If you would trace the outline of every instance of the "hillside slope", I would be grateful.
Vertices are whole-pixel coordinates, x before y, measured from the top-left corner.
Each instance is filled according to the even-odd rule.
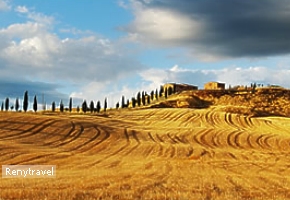
[[[169,108],[161,109],[138,109],[132,110],[126,109],[110,111],[105,115],[87,115],[73,114],[45,115],[39,114],[0,112],[0,164],[5,165],[9,164],[20,165],[56,165],[56,178],[48,179],[10,179],[2,178],[0,182],[0,199],[126,199],[130,200],[141,199],[193,199],[222,200],[227,199],[240,200],[251,199],[255,200],[290,199],[290,156],[289,136],[290,119],[279,117],[256,118],[222,112],[213,107],[206,109],[173,109]]]
[[[164,107],[171,108],[169,107],[182,108],[206,108],[212,106],[216,106],[220,107],[222,111],[233,113],[242,114],[253,116],[281,116],[290,117],[290,90],[280,89],[261,88],[253,93],[250,91],[245,92],[241,91],[209,91],[203,90],[189,91],[185,91],[171,96],[150,106],[152,108],[160,107]]]

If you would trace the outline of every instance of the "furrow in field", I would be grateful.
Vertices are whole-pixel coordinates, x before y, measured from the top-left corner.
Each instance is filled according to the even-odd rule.
[[[269,143],[268,140],[273,137],[275,136],[267,134],[264,134],[260,135],[260,136],[256,138],[256,143],[260,145],[259,146],[263,149],[272,149],[272,147]]]
[[[38,155],[30,158],[29,159],[27,155],[22,157],[20,161],[15,161],[13,162],[12,160],[11,165],[26,165],[33,164],[41,162],[36,160],[42,159],[44,158],[46,160],[50,160],[47,158],[55,155],[55,153],[50,153],[48,154],[42,155]]]
[[[33,126],[27,129],[21,131],[21,132],[10,134],[9,133],[2,136],[0,139],[20,139],[29,137],[41,132],[44,129],[50,126],[51,126],[59,120],[52,119],[46,120],[45,119],[41,121],[37,121],[37,122],[33,124]]]
[[[84,129],[84,132],[89,131],[89,132],[93,132],[95,133],[93,137],[89,138],[88,139],[88,140],[77,145],[70,149],[69,151],[74,151],[78,150],[79,153],[83,153],[87,151],[88,151],[93,148],[93,144],[92,146],[93,141],[97,140],[98,136],[99,138],[101,134],[101,131],[97,128],[94,127],[94,131],[88,130],[89,129]],[[106,139],[110,136],[105,135],[105,139]]]
[[[93,166],[101,163],[105,161],[118,155],[124,155],[126,154],[126,150],[131,149],[132,151],[132,148],[129,148],[131,144],[131,140],[127,129],[125,128],[123,132],[125,138],[119,142],[117,146],[117,150],[114,150],[115,148],[109,150],[111,151],[106,154],[100,159],[92,163],[88,164],[88,166]],[[124,141],[126,141],[125,144],[121,145]]]
[[[206,129],[203,129],[200,131],[196,133],[194,133],[193,140],[193,141],[202,146],[206,147],[213,148],[213,144],[210,144],[212,143],[207,140],[209,139],[206,139],[207,136],[213,132],[214,132],[214,129],[210,128]],[[211,142],[211,139],[210,140]]]
[[[80,123],[78,123],[74,125],[73,127],[76,127],[74,126],[76,125],[80,128],[76,129],[74,128],[74,130],[75,131],[71,132],[71,135],[67,137],[62,141],[60,141],[62,142],[53,146],[58,147],[64,147],[64,145],[69,145],[67,144],[71,145],[71,143],[75,141],[80,137],[84,130],[84,128],[82,124]],[[73,121],[72,123],[74,123]]]
[[[235,129],[240,129],[238,128],[240,127],[235,124],[234,123],[232,119],[232,115],[234,114],[229,113],[225,113],[225,115],[224,119],[227,125],[234,128]]]
[[[60,145],[60,144],[71,136],[75,130],[75,125],[73,121],[70,121],[70,128],[68,132],[64,136],[60,138],[56,137],[56,139],[52,141],[47,142],[46,140],[44,144],[46,146],[50,146],[50,145],[54,146],[56,143],[56,145]],[[68,129],[67,127],[66,131]],[[55,134],[50,134],[53,135]]]

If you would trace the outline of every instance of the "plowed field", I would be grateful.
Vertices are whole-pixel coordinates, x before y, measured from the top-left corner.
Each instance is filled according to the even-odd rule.
[[[208,199],[290,199],[290,119],[278,117],[256,118],[222,112],[215,108],[197,110],[193,109],[153,109],[110,111],[107,115],[46,114],[14,113],[0,112],[0,165],[57,165],[56,179],[0,179],[0,199]]]

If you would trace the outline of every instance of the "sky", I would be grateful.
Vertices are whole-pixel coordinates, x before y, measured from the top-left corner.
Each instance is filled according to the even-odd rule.
[[[84,98],[87,102],[108,99],[109,107],[114,107],[123,95],[129,99],[141,90],[149,93],[167,82],[174,82],[190,84],[203,88],[204,83],[211,81],[223,82],[229,85],[249,85],[255,82],[265,84],[272,84],[290,88],[290,2],[286,0],[265,0],[261,1],[245,0],[225,0],[221,1],[213,0],[105,0],[60,0],[56,1],[46,0],[0,0],[0,103],[7,97],[11,98],[12,105],[15,98],[23,99],[24,92],[28,90],[30,102],[36,94],[40,103],[44,101],[50,105],[53,100],[57,104],[62,100],[67,107],[69,97],[72,97],[74,106],[80,105]]]

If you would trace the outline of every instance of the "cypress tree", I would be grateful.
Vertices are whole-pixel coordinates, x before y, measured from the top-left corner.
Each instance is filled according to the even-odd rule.
[[[145,95],[143,91],[142,94],[142,103],[144,107],[146,103]]]
[[[105,98],[104,105],[104,112],[106,112],[107,106],[107,98]]]
[[[90,103],[90,112],[92,113],[94,110],[94,102],[92,100]]]
[[[5,101],[5,110],[8,111],[9,109],[9,98],[7,97]]]
[[[28,108],[28,91],[25,91],[24,95],[23,106],[23,110],[26,112]]]
[[[152,101],[153,101],[154,97],[154,91],[152,89],[150,96]]]
[[[120,108],[119,107],[119,102],[117,102],[116,105],[116,109]]]
[[[60,112],[63,112],[64,110],[64,105],[61,99],[60,106]]]
[[[132,98],[132,107],[135,108],[136,104],[136,100],[133,96]]]
[[[72,112],[72,97],[70,97],[69,104],[69,112]]]
[[[156,88],[155,95],[155,99],[158,100],[158,90]]]
[[[77,106],[76,110],[79,114],[80,109],[80,108],[81,107]]]
[[[149,106],[150,102],[150,96],[147,96],[147,103]]]
[[[97,107],[97,111],[99,114],[101,107],[100,101],[99,100],[97,103],[96,109]]]
[[[19,109],[19,100],[20,99],[16,98],[15,106],[15,110],[18,111]]]
[[[37,110],[37,99],[35,94],[34,98],[33,109],[35,113]]]
[[[160,87],[159,93],[159,97],[162,97],[163,95],[164,89],[162,85]]]
[[[140,92],[138,92],[137,97],[137,103],[139,107],[141,104],[141,96]]]
[[[168,95],[168,93],[167,88],[165,88],[165,93],[164,91],[165,97],[166,99]]]
[[[82,110],[85,114],[87,110],[87,104],[85,99],[82,105]]]
[[[4,109],[4,105],[3,100],[1,106],[1,111],[5,110]]]
[[[55,112],[55,102],[53,100],[52,105],[52,112]]]
[[[126,106],[128,109],[129,106],[129,102],[130,104],[129,99],[127,99],[127,103]]]
[[[170,86],[168,89],[168,96],[172,95],[173,91],[172,87]]]
[[[122,96],[121,107],[122,108],[126,107],[125,106],[125,100],[124,96]]]

